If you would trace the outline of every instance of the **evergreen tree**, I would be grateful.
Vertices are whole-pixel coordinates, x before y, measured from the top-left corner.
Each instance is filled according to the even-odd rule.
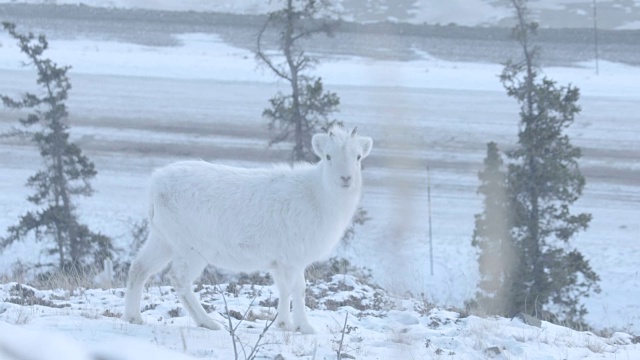
[[[525,0],[512,0],[519,20],[513,33],[522,47],[524,58],[521,62],[508,62],[500,77],[508,95],[516,99],[520,106],[520,128],[517,147],[507,154],[510,160],[507,177],[511,219],[511,233],[515,247],[520,254],[518,268],[514,275],[512,294],[514,309],[538,316],[546,312],[554,315],[557,320],[576,325],[582,324],[586,310],[580,299],[588,296],[592,290],[598,292],[598,277],[582,254],[570,244],[571,238],[578,232],[587,228],[591,218],[588,213],[572,214],[569,207],[581,196],[585,182],[577,164],[581,154],[580,149],[572,145],[569,138],[564,132],[573,122],[580,109],[578,105],[579,89],[573,86],[558,86],[555,81],[539,75],[537,64],[538,48],[531,45],[530,36],[535,34],[538,24],[527,21],[528,15]]]
[[[321,33],[332,35],[335,23],[319,19],[321,13],[329,11],[331,5],[329,0],[286,0],[284,9],[270,13],[257,38],[257,58],[265,64],[275,75],[288,83],[291,90],[290,94],[279,93],[269,100],[271,107],[264,110],[263,116],[269,120],[269,129],[272,134],[269,145],[285,141],[293,141],[292,162],[300,161],[315,162],[319,160],[312,150],[311,137],[322,128],[327,129],[336,124],[343,125],[340,121],[330,119],[330,115],[337,110],[340,101],[337,94],[324,90],[321,78],[306,74],[318,61],[307,55],[300,45],[300,41]],[[272,25],[278,32],[277,44],[284,57],[284,62],[276,63],[262,48],[265,32]],[[370,219],[365,208],[359,207],[350,226],[345,233],[342,240],[347,243],[353,238],[356,224],[361,226]]]
[[[339,98],[335,93],[324,90],[321,78],[311,76],[306,73],[317,61],[306,54],[299,44],[300,41],[319,33],[331,34],[332,28],[331,23],[317,19],[320,13],[329,6],[324,2],[313,0],[286,0],[286,6],[281,10],[270,13],[268,18],[259,34],[257,42],[257,56],[274,74],[288,83],[292,92],[288,94],[279,93],[269,100],[271,107],[264,110],[263,114],[269,121],[269,128],[273,135],[269,143],[270,145],[284,141],[294,142],[292,161],[317,161],[311,146],[311,137],[322,127],[328,128],[337,121],[329,119],[330,114],[336,111],[339,104]],[[275,62],[262,48],[263,36],[270,25],[278,30],[278,46],[285,60],[280,63]]]
[[[503,168],[504,164],[496,143],[491,142],[487,144],[487,153],[484,163],[484,169],[477,174],[481,184],[478,189],[478,193],[483,195],[483,213],[475,215],[475,229],[473,234],[472,245],[478,249],[478,258],[480,274],[479,290],[476,297],[477,305],[486,312],[493,314],[507,315],[514,312],[512,294],[513,279],[517,255],[510,232],[510,205],[508,199],[506,175]]]
[[[14,24],[4,22],[3,27],[18,43],[20,49],[28,57],[29,63],[37,69],[37,83],[41,89],[41,94],[27,93],[17,100],[3,94],[2,99],[5,106],[16,109],[34,109],[19,122],[25,129],[24,133],[37,145],[45,167],[28,179],[27,185],[35,190],[28,200],[39,208],[22,215],[18,224],[8,228],[8,236],[0,241],[0,251],[15,242],[23,240],[31,234],[36,240],[48,243],[45,251],[58,257],[57,265],[61,270],[80,269],[84,265],[94,262],[102,263],[102,259],[108,256],[113,249],[109,237],[90,231],[87,226],[79,223],[75,212],[74,197],[92,195],[92,188],[89,181],[96,175],[95,165],[82,152],[80,148],[69,141],[68,113],[65,103],[71,85],[67,76],[68,66],[61,67],[42,56],[49,46],[44,34],[36,37],[30,32],[26,35],[18,33]]]

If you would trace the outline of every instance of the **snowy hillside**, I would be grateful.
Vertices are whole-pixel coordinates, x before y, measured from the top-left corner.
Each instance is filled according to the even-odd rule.
[[[366,23],[384,21],[402,22],[418,24],[437,24],[444,25],[455,24],[463,26],[511,26],[513,13],[510,9],[508,1],[470,0],[339,0],[333,10],[345,20]],[[77,4],[110,8],[143,9],[151,9],[173,11],[204,11],[239,14],[264,14],[280,7],[279,1],[252,0],[235,1],[231,0],[218,0],[214,1],[198,0],[175,1],[167,0],[18,0],[22,3]],[[530,2],[535,17],[542,27],[569,28],[581,27],[586,28],[593,28],[593,2],[589,0],[538,0]],[[640,29],[640,1],[636,0],[627,1],[603,0],[597,2],[600,29]],[[14,0],[0,0],[0,2],[17,2]]]
[[[391,297],[383,291],[361,283],[355,277],[335,274],[330,280],[310,284],[308,291],[309,318],[318,333],[314,335],[304,335],[283,331],[274,327],[264,332],[274,314],[274,287],[235,283],[196,287],[197,294],[212,317],[228,327],[226,300],[238,338],[236,345],[241,359],[257,346],[258,358],[273,359],[335,359],[339,350],[343,359],[428,359],[432,358],[465,359],[499,358],[558,359],[597,358],[601,359],[640,358],[640,338],[618,332],[606,339],[587,332],[578,332],[545,322],[538,326],[528,325],[519,319],[482,318],[436,307],[426,302],[408,298]],[[89,289],[41,291],[15,282],[0,286],[0,297],[4,302],[0,307],[0,360],[79,360],[83,359],[128,360],[138,359],[175,360],[196,357],[210,359],[235,359],[230,333],[225,330],[214,331],[195,327],[170,286],[149,287],[142,304],[145,325],[133,325],[117,319],[123,310],[123,289]]]
[[[575,239],[575,245],[583,252],[602,279],[602,293],[586,298],[587,321],[599,330],[618,333],[605,338],[544,323],[540,328],[509,319],[487,319],[456,312],[475,291],[478,276],[475,250],[470,246],[474,215],[480,211],[477,174],[488,141],[497,141],[503,150],[515,143],[517,108],[496,79],[503,66],[485,61],[464,62],[444,60],[415,47],[400,48],[392,36],[388,42],[372,44],[384,55],[400,50],[410,54],[404,62],[391,57],[333,55],[324,53],[315,71],[342,100],[338,118],[374,139],[374,152],[365,162],[363,204],[372,220],[356,230],[356,240],[335,252],[350,259],[356,265],[370,267],[374,278],[385,290],[375,289],[349,276],[336,276],[329,283],[311,283],[310,318],[319,333],[310,337],[270,328],[260,352],[268,358],[334,359],[346,313],[350,312],[343,352],[358,359],[487,358],[569,359],[578,358],[640,358],[640,307],[640,209],[639,67],[607,61],[600,62],[600,74],[596,77],[591,59],[543,69],[561,84],[573,83],[581,89],[582,112],[569,132],[573,142],[585,151],[580,164],[588,184],[575,210],[594,214],[590,228]],[[197,158],[241,166],[267,166],[286,157],[286,145],[267,148],[265,120],[261,116],[269,98],[283,87],[264,69],[257,66],[252,52],[225,42],[236,29],[220,29],[221,33],[167,31],[170,44],[143,44],[107,34],[74,35],[78,24],[70,21],[67,28],[38,24],[34,27],[54,34],[48,55],[61,65],[71,65],[71,135],[97,164],[96,195],[79,203],[79,214],[91,227],[114,237],[124,257],[131,246],[130,225],[146,216],[146,185],[152,169],[176,160]],[[99,356],[103,359],[179,359],[191,356],[216,359],[233,358],[230,334],[195,328],[169,287],[150,286],[143,301],[145,325],[131,325],[116,318],[123,308],[122,289],[38,290],[14,283],[0,284],[0,359],[18,360],[25,350],[37,359],[84,359]],[[0,143],[0,237],[28,207],[26,181],[40,162],[37,151],[21,140],[1,138]],[[266,305],[278,296],[274,288],[248,284],[226,293],[230,308],[242,315],[250,307],[256,319],[242,321],[238,334],[243,342],[254,345],[273,309]],[[263,1],[121,1],[82,1],[92,6],[262,13],[268,10]],[[453,7],[425,11],[422,16],[441,14],[442,19],[406,15],[408,20],[472,25],[503,22],[503,11],[495,8],[496,1],[447,2]],[[0,31],[0,94],[17,95],[34,87],[34,73],[22,66],[23,56],[6,33]],[[10,275],[18,263],[29,265],[46,258],[36,243],[17,244],[0,255],[0,275]],[[206,285],[196,290],[214,318],[226,323],[220,289]],[[434,275],[430,274],[427,228],[426,165],[431,169],[434,253]],[[619,6],[613,1],[597,2],[628,13],[610,28],[633,27],[639,4],[634,0]],[[538,1],[536,6],[558,11],[558,7],[588,8],[585,2],[568,1]],[[0,132],[17,124],[17,114],[0,107]],[[133,25],[113,22],[106,27],[149,37]],[[445,1],[400,2],[417,6],[444,6]],[[378,302],[353,302],[364,293]],[[459,22],[450,14],[464,14],[469,23]],[[476,3],[473,14],[458,9]],[[400,296],[408,291],[427,300]],[[344,0],[341,5],[348,12],[352,3]],[[585,20],[590,14],[575,10]]]

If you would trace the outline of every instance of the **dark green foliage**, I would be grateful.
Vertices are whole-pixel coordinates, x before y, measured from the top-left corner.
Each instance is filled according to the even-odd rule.
[[[575,86],[558,86],[555,81],[540,76],[536,63],[538,49],[530,45],[530,37],[538,26],[526,21],[527,11],[523,0],[511,0],[517,12],[519,22],[513,34],[522,46],[524,58],[521,62],[507,62],[500,78],[509,96],[515,98],[520,106],[520,128],[517,146],[507,154],[510,161],[506,174],[506,199],[485,191],[502,181],[495,163],[488,160],[496,156],[490,148],[484,172],[480,174],[482,183],[480,191],[485,197],[485,210],[477,217],[473,243],[480,248],[480,261],[488,252],[486,231],[489,219],[498,222],[506,202],[505,222],[509,232],[492,237],[494,244],[506,237],[512,241],[512,249],[501,249],[497,256],[503,260],[506,256],[504,251],[514,251],[509,255],[516,263],[516,269],[500,279],[502,291],[508,300],[506,316],[520,312],[575,326],[583,325],[586,310],[580,301],[594,291],[599,292],[598,277],[582,254],[569,243],[575,234],[587,228],[591,217],[590,213],[573,214],[569,208],[582,194],[585,182],[577,164],[581,154],[580,149],[572,145],[569,138],[564,132],[573,122],[580,109],[578,105],[579,91]],[[481,266],[482,278],[480,288],[486,287],[486,279],[497,279]]]
[[[341,240],[343,244],[349,244],[354,239],[356,226],[357,225],[361,226],[371,219],[368,215],[367,210],[362,207],[358,207],[354,216],[352,222],[345,232]]]
[[[89,181],[97,174],[94,165],[75,144],[69,142],[68,122],[68,112],[65,104],[71,85],[67,76],[68,66],[60,67],[49,59],[43,58],[43,54],[49,46],[44,35],[36,37],[30,33],[26,35],[16,32],[15,25],[4,22],[3,27],[12,37],[16,39],[21,50],[29,58],[29,64],[37,69],[37,83],[41,88],[41,94],[27,93],[17,100],[7,96],[1,97],[5,106],[16,109],[33,109],[25,118],[19,120],[25,130],[20,133],[27,134],[38,147],[45,167],[28,179],[27,186],[35,189],[28,201],[40,207],[21,216],[18,224],[8,228],[8,235],[0,244],[0,251],[16,241],[23,240],[31,234],[39,241],[47,242],[47,253],[58,257],[58,268],[63,269],[78,268],[96,262],[101,263],[104,258],[109,257],[112,250],[111,240],[102,234],[94,233],[86,226],[78,222],[73,201],[76,196],[90,196],[93,191]]]
[[[511,294],[514,273],[517,257],[516,249],[513,248],[513,240],[509,231],[511,223],[506,177],[503,168],[503,161],[496,143],[490,141],[487,145],[487,155],[484,161],[484,169],[477,174],[481,183],[478,189],[478,193],[484,196],[483,213],[475,215],[475,228],[472,241],[472,245],[478,248],[478,259],[481,278],[478,285],[479,291],[476,298],[478,304],[484,311],[497,314],[508,314],[513,312]]]
[[[307,73],[317,61],[308,55],[299,45],[299,41],[320,33],[331,35],[335,23],[317,19],[319,14],[328,7],[327,1],[305,0],[286,0],[286,6],[281,10],[270,13],[267,21],[260,32],[257,41],[257,58],[261,61],[280,78],[286,81],[292,90],[289,94],[279,93],[269,100],[271,107],[264,110],[263,116],[269,120],[269,129],[272,135],[269,146],[284,141],[293,141],[292,162],[300,161],[315,162],[319,160],[312,150],[311,137],[322,128],[328,128],[335,124],[343,124],[339,121],[330,119],[330,115],[337,110],[340,101],[338,95],[324,90],[321,78],[308,75]],[[270,26],[275,28],[278,33],[278,46],[284,57],[283,63],[276,63],[262,49],[263,36]],[[354,236],[354,224],[362,225],[369,220],[366,210],[360,207],[354,217],[354,221],[343,237],[346,243]]]
[[[269,100],[271,107],[264,110],[263,116],[270,120],[269,127],[270,131],[276,134],[269,140],[269,145],[289,140],[294,139],[293,160],[315,162],[317,160],[311,146],[311,137],[321,127],[330,127],[335,121],[328,120],[329,114],[335,110],[339,103],[339,98],[335,93],[323,91],[322,83],[320,78],[307,79],[303,77],[300,81],[303,85],[298,93],[298,101],[294,100],[294,94],[287,95],[279,93]],[[308,81],[314,81],[313,85]]]
[[[330,23],[316,19],[318,15],[326,6],[323,2],[312,0],[286,0],[286,6],[281,10],[270,13],[267,21],[259,34],[257,42],[257,57],[280,78],[286,81],[292,90],[289,94],[279,93],[269,100],[271,107],[264,110],[263,114],[269,121],[269,129],[272,134],[269,145],[285,141],[294,142],[292,161],[317,161],[311,146],[311,138],[322,126],[327,128],[337,121],[329,119],[329,115],[338,109],[339,98],[335,93],[324,90],[321,78],[308,75],[307,72],[317,61],[306,54],[299,44],[301,40],[318,33],[330,34],[333,28]],[[276,63],[262,49],[263,35],[270,26],[278,32],[278,46],[285,60],[281,63]]]

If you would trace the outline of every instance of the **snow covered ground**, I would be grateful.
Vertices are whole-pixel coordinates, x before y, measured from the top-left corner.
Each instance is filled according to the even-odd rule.
[[[474,214],[480,212],[476,173],[481,165],[487,141],[497,141],[503,150],[516,142],[517,106],[506,96],[497,79],[501,65],[444,61],[417,51],[418,60],[401,62],[342,56],[325,58],[316,71],[341,98],[340,120],[375,138],[374,153],[365,164],[365,191],[363,203],[373,220],[357,230],[357,238],[351,246],[337,250],[357,264],[372,267],[374,277],[388,292],[422,294],[442,307],[458,306],[475,292],[477,273],[474,251],[470,245]],[[283,147],[266,150],[265,122],[260,115],[269,98],[281,87],[266,70],[257,67],[251,52],[230,46],[214,34],[176,34],[180,46],[156,47],[86,38],[52,41],[49,56],[60,64],[72,64],[69,107],[72,115],[72,134],[99,168],[94,197],[82,201],[78,212],[93,227],[119,239],[121,247],[129,244],[126,236],[131,222],[145,217],[145,187],[150,170],[177,159],[196,158],[255,167],[284,158]],[[640,110],[640,68],[605,62],[596,77],[591,64],[581,63],[571,67],[545,69],[546,74],[560,83],[572,83],[581,88],[583,111],[570,131],[574,143],[584,148],[582,168],[587,177],[587,187],[575,210],[590,212],[595,216],[589,229],[574,240],[601,276],[603,292],[585,300],[590,313],[587,320],[597,328],[612,328],[640,334],[640,223],[640,184],[638,114]],[[438,348],[457,353],[454,358],[479,358],[488,346],[506,347],[506,358],[638,357],[638,346],[615,345],[621,339],[605,340],[545,324],[545,329],[524,329],[504,319],[486,320],[470,317],[456,324],[454,313],[436,315],[450,323],[434,332],[429,327],[432,318],[414,313],[413,307],[394,299],[396,313],[385,318],[351,318],[366,343],[356,358],[436,358]],[[0,320],[36,331],[61,332],[76,340],[62,340],[80,354],[95,351],[105,337],[116,344],[123,337],[133,337],[201,357],[228,358],[230,343],[224,334],[193,328],[182,313],[173,324],[129,325],[103,314],[122,312],[120,291],[85,290],[79,300],[70,294],[59,295],[78,303],[91,297],[104,298],[104,302],[63,310],[38,306],[0,305]],[[0,140],[0,234],[25,211],[27,190],[23,185],[38,163],[37,151],[15,140]],[[271,353],[312,358],[316,344],[319,358],[331,358],[334,332],[343,313],[318,309],[317,326],[333,328],[314,337],[275,332],[277,345]],[[0,36],[0,93],[15,95],[33,86],[34,73],[20,66],[23,57],[4,32]],[[426,218],[426,165],[431,167],[434,250],[434,276],[430,276]],[[29,244],[15,246],[0,256],[0,273],[7,272],[15,260],[34,261],[42,255]],[[39,341],[42,335],[2,324],[0,339]],[[178,305],[165,288],[150,297],[168,305],[149,316],[166,318],[165,312]],[[16,123],[16,114],[0,109],[0,132]],[[7,284],[0,296],[5,301],[13,284]],[[428,347],[425,339],[433,341],[437,333],[444,337]],[[249,307],[246,302],[237,304],[237,312]],[[38,292],[49,299],[54,292]],[[256,337],[256,328],[245,334]]]
[[[588,332],[579,332],[545,322],[538,327],[528,325],[519,319],[481,318],[430,306],[418,300],[390,297],[383,291],[361,283],[353,276],[335,275],[330,280],[313,283],[306,292],[313,298],[309,317],[318,334],[304,335],[269,328],[258,346],[258,358],[280,359],[335,359],[338,351],[347,359],[427,359],[434,358],[467,359],[491,358],[564,359],[592,358],[607,359],[632,359],[640,356],[640,339],[625,333],[614,333],[610,338],[602,338]],[[15,283],[0,285],[0,297],[6,301],[0,308],[0,355],[3,360],[78,360],[82,359],[129,360],[138,359],[175,360],[195,357],[211,359],[233,359],[235,354],[229,333],[225,330],[214,331],[195,327],[170,286],[149,287],[143,302],[145,325],[132,325],[118,319],[122,312],[123,289],[90,289],[43,291]],[[224,301],[233,314],[231,320],[238,334],[237,347],[241,359],[254,348],[275,310],[273,306],[275,287],[231,284],[222,284],[218,287],[209,286],[196,287],[196,291],[214,319],[228,325]]]

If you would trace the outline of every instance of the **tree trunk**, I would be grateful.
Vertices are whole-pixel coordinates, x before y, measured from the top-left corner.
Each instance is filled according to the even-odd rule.
[[[292,100],[293,120],[295,128],[294,133],[294,139],[295,143],[294,148],[294,161],[300,161],[305,159],[304,148],[303,127],[300,106],[299,71],[298,64],[296,64],[291,51],[293,45],[294,17],[294,10],[292,0],[287,0],[287,26],[285,36],[284,52],[291,76]]]
[[[68,190],[68,186],[64,171],[64,156],[65,144],[63,138],[63,125],[62,121],[55,112],[57,109],[51,109],[52,117],[51,122],[51,126],[53,133],[52,155],[54,164],[55,180],[53,187],[56,194],[56,205],[61,211],[59,224],[57,228],[61,236],[58,242],[58,249],[60,253],[60,268],[64,268],[65,262],[65,257],[64,238],[66,238],[69,246],[69,260],[72,264],[77,261],[79,257],[79,251],[78,240],[75,231],[70,196]],[[61,223],[63,228],[59,229]]]
[[[56,229],[55,240],[59,255],[59,268],[63,267],[65,263],[65,251],[64,247],[65,239],[65,230],[60,224],[66,224],[65,214],[59,212],[59,210],[64,208],[64,202],[62,194],[63,188],[59,183],[62,176],[62,160],[59,154],[59,146],[55,142],[57,142],[57,136],[54,136],[54,141],[52,152],[53,157],[54,177],[52,186],[54,195],[54,201],[56,212],[56,218],[55,225]]]
[[[536,312],[540,307],[538,303],[538,297],[543,289],[544,285],[544,265],[542,261],[540,243],[540,222],[539,195],[535,185],[530,191],[531,211],[529,219],[528,230],[530,242],[529,247],[530,254],[529,255],[532,262],[532,278],[533,282],[530,288],[530,292],[535,295],[534,302]],[[530,176],[534,179],[537,175],[534,159],[530,158],[531,173]]]

